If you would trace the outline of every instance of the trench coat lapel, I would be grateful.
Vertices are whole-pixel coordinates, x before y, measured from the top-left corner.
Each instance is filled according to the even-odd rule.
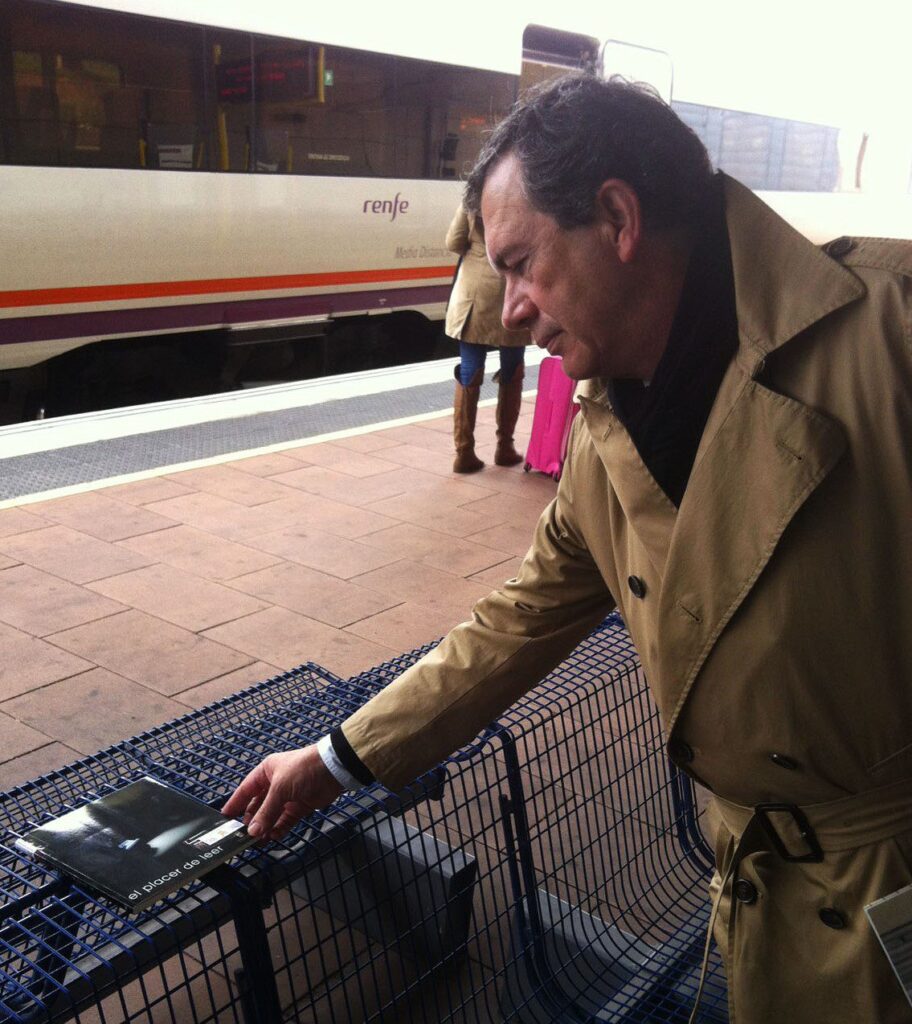
[[[837,463],[846,445],[839,423],[796,400],[768,389],[756,380],[767,356],[817,320],[866,293],[858,280],[778,218],[750,192],[728,178],[726,185],[727,220],[730,228],[739,330],[739,350],[726,374],[707,424],[671,537],[658,611],[659,660],[656,684],[669,733],[695,679],[719,635],[749,593],[794,515]]]
[[[586,424],[597,452],[605,466],[626,521],[641,542],[658,580],[663,576],[677,511],[674,505],[657,483],[642,459],[630,435],[608,403],[603,392],[591,398],[583,388],[579,396]]]

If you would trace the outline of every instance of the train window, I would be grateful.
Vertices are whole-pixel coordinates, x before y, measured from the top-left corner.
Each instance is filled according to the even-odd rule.
[[[130,22],[129,51],[132,61],[125,65],[125,94],[117,98],[132,112],[132,93],[138,96],[140,104],[141,167],[166,170],[197,170],[206,168],[209,157],[208,136],[206,130],[203,76],[203,31],[193,26],[131,18],[125,20]]]
[[[520,78],[520,91],[524,92],[529,88],[552,79],[570,70],[595,69],[598,57],[598,40],[588,36],[554,29],[539,25],[531,24],[524,29],[522,40],[522,66]]]
[[[50,165],[411,178],[459,178],[472,165],[486,133],[508,112],[515,98],[516,76],[303,41],[280,39],[39,0],[4,0],[0,13],[0,160],[9,163]]]
[[[252,40],[249,34],[224,30],[206,30],[205,51],[208,62],[207,91],[214,101],[210,104],[208,137],[211,141],[208,166],[213,170],[243,172],[254,169],[257,165],[256,138],[254,122],[254,110],[256,90],[253,68]]]
[[[46,86],[42,54],[34,50],[13,50],[10,54],[12,103],[7,105],[4,131],[8,162],[27,163],[60,163],[60,144],[57,121],[57,106],[54,90]]]
[[[524,30],[522,40],[522,55],[524,61],[560,68],[567,70],[594,67],[598,56],[598,40],[586,35],[559,30],[536,24],[528,24]]]
[[[714,164],[754,190],[831,191],[837,188],[839,176],[838,128],[689,103],[673,102],[672,107],[703,141]]]
[[[792,121],[787,121],[786,126],[778,188],[782,190],[801,191],[830,191],[837,188],[839,174],[838,129],[822,125]]]
[[[325,49],[321,46],[305,42],[258,39],[254,41],[254,52],[257,131],[253,143],[255,151],[252,158],[252,167],[259,172],[274,173],[293,173],[302,169],[309,159],[321,159],[325,162],[349,162],[349,153],[316,152],[320,147],[308,146],[308,131],[325,102]]]
[[[474,164],[486,136],[495,125],[507,115],[516,98],[517,78],[507,74],[437,65],[441,69],[435,110],[429,113],[429,120],[434,126],[431,136],[429,156],[430,162],[426,176],[437,178],[462,178]]]
[[[255,43],[257,67],[257,171],[336,176],[394,176],[397,136],[391,123],[391,108],[395,90],[395,59],[381,55],[297,41],[258,38]]]
[[[255,41],[256,89],[256,169],[262,172],[375,177],[454,178],[472,165],[484,135],[508,111],[516,95],[513,76],[338,47],[262,38]]]
[[[18,0],[5,0],[0,18],[0,81],[12,86],[12,96],[0,108],[3,119],[3,159],[8,163],[81,166],[173,168],[188,169],[202,166],[204,155],[201,74],[202,30],[190,26],[97,10]]]
[[[773,119],[737,112],[721,111],[722,126],[719,140],[718,165],[750,188],[765,188],[770,179],[772,170],[771,164],[781,153],[783,139],[780,125],[774,124]]]
[[[101,153],[103,132],[106,125],[106,98],[122,88],[122,74],[119,66],[111,61],[57,54],[55,58],[54,80],[60,126],[67,132],[68,146],[75,154],[84,154],[89,159]]]

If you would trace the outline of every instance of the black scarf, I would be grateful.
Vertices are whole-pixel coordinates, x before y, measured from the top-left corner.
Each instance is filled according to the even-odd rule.
[[[677,508],[682,500],[705,425],[726,369],[738,346],[738,335],[733,276],[721,181],[717,177],[706,215],[701,222],[705,228],[694,244],[667,346],[649,386],[639,381],[618,379],[608,382],[608,398],[628,432],[651,475]]]

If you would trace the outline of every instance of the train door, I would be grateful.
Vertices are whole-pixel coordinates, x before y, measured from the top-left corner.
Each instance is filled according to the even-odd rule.
[[[671,104],[673,89],[673,64],[670,56],[666,51],[615,40],[608,40],[602,45],[599,55],[600,72],[606,79],[618,74],[626,79],[651,85],[666,103]]]

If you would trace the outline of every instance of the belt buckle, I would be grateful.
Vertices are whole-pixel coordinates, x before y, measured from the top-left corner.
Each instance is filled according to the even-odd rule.
[[[754,811],[760,824],[779,856],[787,862],[802,863],[817,863],[823,861],[824,855],[816,835],[803,811],[797,805],[782,803],[766,803],[755,806]],[[809,852],[802,854],[793,854],[785,846],[769,816],[771,812],[789,813],[798,830],[799,836],[807,845]]]

